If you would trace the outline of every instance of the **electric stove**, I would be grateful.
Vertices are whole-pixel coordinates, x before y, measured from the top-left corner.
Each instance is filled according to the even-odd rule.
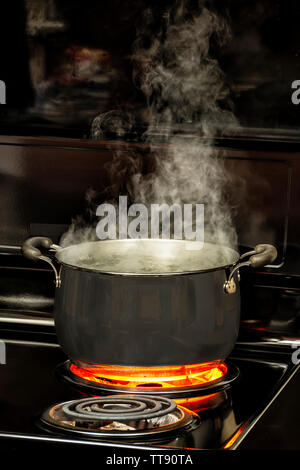
[[[0,338],[5,347],[5,364],[0,365],[1,382],[0,395],[0,442],[7,442],[15,446],[26,442],[32,445],[59,445],[70,449],[74,446],[96,446],[106,453],[115,455],[127,449],[134,451],[144,450],[164,453],[178,451],[192,454],[198,450],[247,448],[248,440],[251,446],[257,430],[282,392],[294,387],[300,377],[299,366],[292,361],[291,341],[251,342],[238,343],[226,363],[228,368],[224,377],[202,387],[158,389],[154,387],[133,388],[103,387],[74,375],[70,370],[70,362],[57,343],[52,320],[15,320],[7,317],[5,322],[2,317]],[[294,420],[290,428],[295,427],[299,418],[296,403],[290,403],[294,408]],[[265,444],[257,440],[256,445],[260,449]]]
[[[0,448],[20,449],[20,456],[28,449],[35,453],[41,448],[48,457],[63,449],[69,455],[96,449],[98,453],[113,458],[126,454],[133,457],[143,452],[147,455],[187,455],[199,463],[199,452],[206,450],[267,450],[300,449],[298,430],[300,416],[299,387],[300,331],[299,314],[300,296],[299,201],[300,143],[246,141],[241,152],[241,141],[232,141],[226,151],[227,162],[231,169],[245,176],[254,174],[267,183],[259,187],[253,186],[254,178],[249,178],[250,205],[244,207],[244,217],[238,217],[244,228],[239,236],[243,247],[252,246],[263,237],[254,228],[270,236],[266,241],[274,243],[279,251],[278,263],[259,271],[244,271],[241,277],[241,324],[238,342],[227,360],[207,382],[201,368],[196,370],[197,378],[181,384],[181,371],[176,372],[175,381],[148,378],[129,380],[127,372],[116,380],[115,371],[96,367],[96,371],[81,363],[71,363],[57,343],[53,318],[54,291],[53,274],[42,263],[30,264],[21,254],[20,246],[27,237],[39,234],[49,235],[57,242],[80,203],[84,189],[99,182],[99,172],[111,158],[111,143],[56,141],[30,138],[24,139],[2,138],[0,158],[11,165],[3,191],[3,232],[0,250]],[[248,230],[248,219],[262,210],[265,223],[258,227],[253,216],[253,232]],[[48,172],[37,171],[42,160]],[[8,205],[6,193],[14,197]],[[104,187],[105,175],[101,173],[101,180]],[[79,165],[72,166],[75,156]]]

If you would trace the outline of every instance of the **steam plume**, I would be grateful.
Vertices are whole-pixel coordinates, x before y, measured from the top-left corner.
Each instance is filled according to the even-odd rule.
[[[212,42],[215,46],[221,46],[230,38],[230,30],[225,20],[206,7],[205,2],[201,2],[196,10],[190,13],[187,1],[179,1],[163,15],[163,23],[160,30],[152,37],[151,32],[155,19],[151,9],[146,10],[142,23],[142,30],[138,31],[132,54],[134,84],[144,92],[147,103],[148,126],[145,136],[155,163],[155,170],[145,175],[136,159],[132,159],[129,163],[131,169],[127,175],[126,189],[133,201],[149,205],[155,203],[205,203],[205,240],[233,247],[236,245],[236,234],[232,225],[230,208],[226,196],[226,189],[231,180],[214,146],[214,138],[235,123],[234,115],[228,110],[229,92],[225,85],[225,79],[218,63],[211,55]],[[105,116],[101,115],[95,119],[92,131],[94,139],[101,137],[101,127],[105,122]],[[122,120],[118,114],[114,123],[111,112],[108,117],[111,126],[120,128],[119,134],[122,135]],[[116,154],[112,163],[112,169],[118,166],[123,156]],[[164,145],[159,150],[155,143],[155,138],[158,134]],[[187,136],[179,132],[188,126],[194,130]]]

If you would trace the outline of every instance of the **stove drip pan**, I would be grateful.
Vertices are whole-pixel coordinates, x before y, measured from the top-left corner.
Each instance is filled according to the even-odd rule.
[[[227,388],[239,375],[239,370],[234,364],[226,364],[220,361],[212,363],[198,364],[187,366],[155,367],[147,367],[143,368],[133,367],[125,367],[97,365],[80,362],[73,363],[69,360],[57,367],[57,372],[62,379],[70,383],[76,387],[88,393],[92,393],[98,395],[104,393],[123,393],[166,396],[173,397],[187,396],[194,392],[198,395],[206,395]]]
[[[193,413],[177,405],[173,400],[163,397],[124,394],[101,397],[95,397],[75,400],[61,403],[47,409],[41,417],[40,425],[50,431],[69,433],[94,438],[136,438],[166,433],[196,425],[199,418]]]

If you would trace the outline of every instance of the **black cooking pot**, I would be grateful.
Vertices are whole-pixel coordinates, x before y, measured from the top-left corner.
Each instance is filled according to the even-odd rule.
[[[259,245],[252,251],[240,257],[236,251],[220,245],[205,243],[200,251],[193,243],[182,240],[142,239],[113,240],[89,242],[62,248],[53,244],[49,238],[35,237],[24,242],[23,252],[26,257],[33,260],[41,259],[52,265],[56,278],[56,287],[54,316],[58,340],[65,353],[74,361],[121,366],[156,366],[187,365],[224,360],[232,350],[238,334],[240,315],[239,270],[240,266],[260,267],[273,262],[277,255],[276,248],[271,245]],[[43,249],[53,253],[60,267],[58,272],[54,260],[42,254]]]

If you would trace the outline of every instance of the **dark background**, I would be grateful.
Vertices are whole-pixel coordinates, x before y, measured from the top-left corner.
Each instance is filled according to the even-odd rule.
[[[0,53],[0,79],[7,83],[7,104],[0,107],[0,130],[1,134],[30,135],[44,135],[89,138],[91,123],[95,116],[113,109],[134,111],[135,115],[142,114],[146,105],[144,96],[132,82],[132,62],[130,56],[134,39],[145,18],[145,11],[150,8],[152,12],[152,19],[149,23],[149,41],[162,26],[164,12],[173,5],[175,1],[121,0],[17,0],[1,4]],[[300,108],[291,103],[291,82],[300,78],[300,3],[296,0],[226,0],[219,2],[207,0],[206,4],[228,20],[232,31],[232,39],[222,48],[216,47],[212,38],[211,55],[217,58],[225,74],[226,83],[230,90],[231,106],[240,123],[244,128],[277,129],[298,129],[300,122]],[[187,0],[189,15],[193,15],[198,2]]]

